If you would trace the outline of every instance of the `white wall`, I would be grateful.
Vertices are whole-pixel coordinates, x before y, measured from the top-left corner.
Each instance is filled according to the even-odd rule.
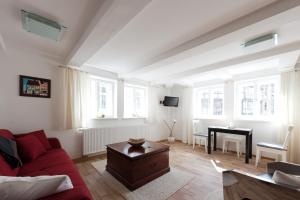
[[[184,91],[186,87],[185,87],[178,85],[172,85],[174,86],[165,89],[164,96],[170,96],[179,97],[179,102],[178,107],[167,107],[161,106],[161,109],[164,114],[164,119],[168,120],[170,124],[173,120],[176,120],[176,123],[173,132],[176,139],[177,140],[182,140],[186,130],[183,127],[183,123],[185,116],[184,117],[183,105],[183,101],[186,101],[183,98]],[[167,131],[167,135],[169,133],[168,129]]]
[[[60,81],[58,71],[58,64],[42,56],[28,52],[20,52],[16,50],[8,50],[7,52],[0,51],[0,127],[8,129],[15,133],[22,133],[39,129],[46,129],[50,130],[57,129],[58,125],[58,117],[59,93]],[[52,85],[52,93],[50,99],[45,98],[23,97],[19,96],[19,75],[25,75],[51,79]]]
[[[72,159],[78,158],[82,157],[83,151],[83,138],[82,133],[76,130],[74,130],[70,129],[70,130],[59,131],[55,130],[50,131],[46,131],[47,136],[49,137],[53,137],[58,138],[65,151],[67,152]]]
[[[60,87],[62,82],[58,66],[59,64],[49,59],[45,56],[29,52],[22,52],[13,49],[9,49],[6,52],[0,51],[0,123],[0,129],[8,129],[15,134],[24,133],[40,129],[44,129],[48,137],[58,137],[62,145],[72,158],[79,158],[82,154],[82,135],[74,130],[57,131],[59,127],[61,99]],[[19,96],[19,75],[25,75],[44,78],[51,79],[51,98],[49,99],[44,98],[24,97]]]
[[[60,88],[62,81],[59,71],[58,64],[54,61],[49,59],[45,56],[29,52],[21,52],[15,49],[9,49],[5,52],[0,50],[0,129],[8,129],[15,134],[24,133],[41,129],[44,129],[48,137],[57,137],[60,141],[65,149],[73,159],[82,156],[82,141],[81,136],[76,130],[54,131],[59,129],[61,98]],[[19,96],[19,75],[25,75],[44,78],[51,79],[51,98],[49,99],[44,98],[24,97]]]
[[[169,131],[165,123],[164,124],[164,120],[170,121],[170,118],[167,112],[166,112],[168,108],[159,103],[162,101],[167,94],[168,90],[164,87],[157,87],[153,86],[152,89],[152,97],[149,98],[149,116],[148,123],[151,124],[150,131],[152,135],[151,139],[155,141],[158,140],[162,140],[167,139],[168,135],[169,135]]]
[[[167,93],[166,95],[170,96],[179,97],[179,102],[178,107],[163,107],[165,114],[166,112],[167,119],[171,122],[172,120],[176,120],[176,123],[174,129],[174,135],[177,140],[182,140],[183,131],[182,130],[182,111],[183,113],[182,109],[183,93],[184,88],[182,86],[174,85],[173,87],[169,88],[168,87]]]

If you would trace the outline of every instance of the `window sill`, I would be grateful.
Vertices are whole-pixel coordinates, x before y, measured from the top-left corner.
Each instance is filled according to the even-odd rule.
[[[93,118],[92,120],[118,120],[118,118],[116,117],[106,117],[102,118],[101,117],[97,118]]]
[[[261,118],[254,118],[256,117],[250,118],[246,118],[240,117],[242,118],[236,118],[233,120],[238,121],[243,121],[258,122],[276,122],[276,119],[272,118],[271,119]]]
[[[124,120],[129,119],[147,119],[147,117],[123,117],[125,118],[120,118]]]
[[[193,119],[196,120],[223,120],[227,118],[224,116],[218,116],[220,117],[212,116],[202,116],[204,117],[198,117]]]
[[[105,118],[94,118],[91,120],[123,120],[138,119],[147,119],[147,117],[124,117],[120,118],[114,117],[109,117]]]

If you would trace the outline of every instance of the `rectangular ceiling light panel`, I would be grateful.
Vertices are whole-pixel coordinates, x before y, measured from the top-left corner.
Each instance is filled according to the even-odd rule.
[[[269,40],[273,40],[274,45],[277,45],[278,41],[278,34],[276,33],[272,33],[268,34],[252,39],[248,41],[243,44],[242,43],[242,47],[247,47],[255,45]]]
[[[22,10],[21,11],[22,21],[22,25],[23,29],[27,31],[38,35],[55,41],[60,41],[61,38],[66,27],[65,27],[54,21],[38,15]]]

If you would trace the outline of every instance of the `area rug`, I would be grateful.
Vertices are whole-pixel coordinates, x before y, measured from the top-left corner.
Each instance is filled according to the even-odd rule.
[[[105,183],[114,190],[119,192],[125,199],[130,200],[165,200],[173,194],[178,190],[187,184],[194,176],[189,173],[173,167],[170,172],[160,177],[141,187],[133,191],[128,190],[126,187],[105,170],[106,160],[100,160],[102,161],[93,162],[92,165],[101,174],[104,179]]]

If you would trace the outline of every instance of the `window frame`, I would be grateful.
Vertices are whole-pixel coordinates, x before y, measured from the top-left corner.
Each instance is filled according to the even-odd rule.
[[[124,93],[123,106],[124,110],[123,108],[123,118],[126,119],[130,119],[132,118],[137,119],[142,118],[140,119],[148,118],[148,106],[149,108],[148,101],[148,87],[146,86],[135,84],[128,83],[124,83],[124,87],[123,89]],[[145,96],[144,95],[145,101],[145,113],[144,115],[146,116],[138,116],[140,115],[134,116],[127,116],[125,110],[126,105],[125,104],[126,100],[125,102],[125,95],[126,95],[125,93],[126,87],[132,88],[133,90],[137,89],[141,89],[144,90]],[[133,100],[135,99],[133,94]],[[134,94],[134,91],[133,92]]]
[[[253,79],[241,80],[235,82],[234,85],[234,119],[236,120],[257,121],[273,121],[277,120],[279,112],[280,94],[280,76],[278,75],[274,75],[270,76],[266,76],[258,78]],[[265,116],[260,114],[260,100],[262,99],[260,93],[260,86],[266,84],[272,84],[270,83],[274,83],[274,114],[272,115],[265,115]],[[242,115],[241,112],[241,102],[239,87],[245,86],[250,84],[254,85],[254,94],[255,98],[254,105],[253,111],[254,109],[254,114],[252,115]]]
[[[215,85],[206,86],[198,87],[193,89],[193,103],[195,110],[194,108],[193,117],[195,119],[224,119],[225,117],[225,91],[224,84],[217,84]],[[202,92],[209,91],[209,103],[208,114],[205,115],[200,112],[198,115],[196,112],[198,107],[196,102],[199,101],[199,107],[201,110],[201,103],[198,99],[197,101],[197,93],[200,91],[204,91]],[[213,114],[214,110],[214,106],[213,101],[214,91],[216,91],[220,90],[220,88],[223,93],[222,104],[222,115],[215,115]]]
[[[97,91],[95,95],[96,99],[97,95],[101,95],[97,93],[99,93],[100,85],[101,81],[102,83],[111,84],[112,86],[112,91],[111,93],[112,97],[111,97],[113,101],[112,102],[112,115],[105,115],[104,117],[98,116],[98,110],[100,105],[98,105],[98,100],[97,98],[96,101],[96,107],[97,111],[96,112],[94,117],[93,115],[93,119],[116,119],[117,117],[117,91],[118,87],[117,84],[117,80],[102,77],[98,76],[92,75],[90,77],[92,81],[97,81],[96,90]]]

